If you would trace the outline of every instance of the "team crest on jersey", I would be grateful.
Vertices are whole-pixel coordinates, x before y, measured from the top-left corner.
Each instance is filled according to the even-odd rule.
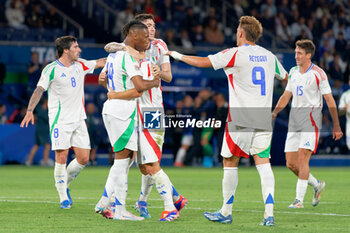
[[[143,116],[144,122],[143,127],[146,129],[161,129],[162,115],[161,111],[157,110],[153,110],[155,111],[143,111]]]

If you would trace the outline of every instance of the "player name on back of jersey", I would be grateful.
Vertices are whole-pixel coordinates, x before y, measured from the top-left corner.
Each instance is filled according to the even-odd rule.
[[[267,62],[267,56],[263,55],[265,56],[259,56],[249,55],[249,60],[252,62]]]

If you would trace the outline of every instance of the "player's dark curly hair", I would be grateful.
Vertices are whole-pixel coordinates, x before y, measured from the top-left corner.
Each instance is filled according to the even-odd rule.
[[[55,44],[57,52],[58,57],[60,58],[62,56],[64,49],[69,49],[71,47],[72,43],[76,42],[77,40],[78,39],[73,36],[64,36],[60,37],[55,40]]]
[[[310,40],[304,39],[306,40],[300,40],[296,41],[296,47],[299,47],[305,50],[306,54],[310,53],[312,58],[315,52],[315,47],[314,43]]]
[[[124,26],[122,30],[122,33],[125,38],[129,33],[131,29],[144,29],[148,30],[147,26],[140,21],[138,20],[133,20],[131,21],[125,25]]]

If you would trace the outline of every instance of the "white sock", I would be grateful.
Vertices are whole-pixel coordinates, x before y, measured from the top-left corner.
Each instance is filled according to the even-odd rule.
[[[314,188],[314,189],[317,188],[317,187],[319,183],[319,182],[314,176],[313,177],[311,173],[309,173],[308,184]]]
[[[272,170],[271,167],[270,163],[266,163],[266,164],[257,165],[256,167],[260,176],[261,182],[262,194],[265,205],[265,209],[264,216],[265,220],[268,217],[273,216],[274,199],[275,183],[274,175]]]
[[[232,207],[234,199],[235,192],[238,184],[238,167],[224,167],[224,171],[222,183],[223,201],[223,205],[221,209],[221,214],[225,216],[232,214]]]
[[[55,185],[59,195],[60,201],[61,204],[64,200],[68,200],[67,193],[67,175],[66,164],[60,164],[56,162],[55,165],[54,171]]]
[[[306,193],[308,182],[308,180],[306,180],[298,179],[296,189],[296,199],[300,200],[303,204],[304,197]]]
[[[114,191],[116,202],[116,211],[119,213],[124,210],[125,210],[126,199],[128,188],[128,178],[129,164],[130,158],[126,158],[128,159],[119,159],[115,160],[114,165],[116,167],[114,171],[116,173],[115,176],[115,184]]]
[[[111,168],[110,169],[108,177],[105,185],[104,192],[100,200],[100,201],[103,206],[107,206],[110,204],[112,195],[116,186],[116,181],[118,174],[116,163],[117,163],[115,159],[114,162]]]
[[[148,175],[143,175],[142,173],[142,178],[141,191],[139,199],[139,201],[144,201],[146,202],[149,195],[152,189],[154,182],[152,178],[152,176]]]
[[[176,155],[176,160],[175,162],[183,163],[185,159],[186,151],[185,149],[181,147],[178,151]]]
[[[67,183],[67,188],[70,185],[71,181],[77,177],[80,172],[80,171],[86,166],[79,163],[78,162],[76,158],[75,159],[71,161],[67,167],[67,176],[68,174]]]
[[[161,169],[161,170],[152,176],[153,179],[156,185],[157,190],[161,196],[164,202],[164,205],[165,211],[171,211],[176,209],[173,202],[171,189],[172,191],[171,183],[168,177],[165,172]]]

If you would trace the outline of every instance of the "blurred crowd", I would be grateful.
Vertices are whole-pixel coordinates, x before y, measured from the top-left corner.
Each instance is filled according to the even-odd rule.
[[[43,5],[40,1],[26,0],[0,0],[0,26],[6,26],[18,29],[43,28],[62,28],[62,18],[56,13],[56,8],[52,7],[48,8]]]

